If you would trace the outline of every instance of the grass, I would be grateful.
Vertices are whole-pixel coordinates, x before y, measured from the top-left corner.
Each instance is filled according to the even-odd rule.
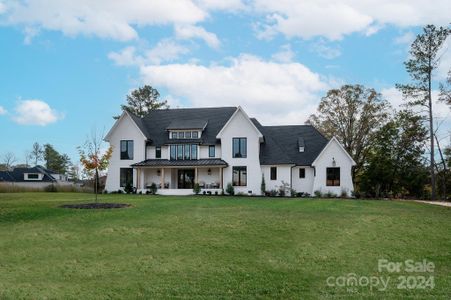
[[[131,203],[131,208],[111,210],[76,210],[57,208],[61,204],[91,202],[93,195],[78,193],[15,193],[0,195],[0,299],[109,299],[192,298],[202,299],[231,298],[302,299],[316,298],[415,298],[448,299],[451,294],[451,209],[426,204],[386,201],[271,199],[236,197],[192,197],[101,195],[102,201]],[[358,276],[390,276],[392,281],[385,292],[362,286],[352,288],[327,286],[326,281],[329,276],[342,276],[353,272]],[[407,259],[432,261],[436,266],[432,274],[378,272],[378,258],[401,263]],[[433,289],[396,289],[399,275],[434,275],[435,284]]]

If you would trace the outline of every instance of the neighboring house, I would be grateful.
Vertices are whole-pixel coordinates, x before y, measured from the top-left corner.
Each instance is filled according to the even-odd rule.
[[[250,119],[241,107],[219,107],[154,110],[141,119],[125,110],[104,139],[114,148],[109,167],[106,188],[109,192],[123,189],[127,184],[131,184],[139,191],[146,191],[152,183],[157,184],[159,194],[191,194],[194,184],[198,182],[203,190],[220,191],[229,183],[233,184],[235,191],[247,194],[260,195],[262,178],[264,175],[267,191],[277,189],[284,184],[297,191],[311,194],[315,191],[328,192],[340,194],[344,191],[349,195],[353,190],[351,170],[355,162],[335,138],[328,140],[311,125],[263,126],[255,119]]]
[[[70,184],[67,180],[67,176],[47,169],[41,166],[36,166],[31,168],[15,168],[11,171],[0,171],[0,182],[10,183],[14,183],[15,185],[33,187],[42,187],[46,186],[50,184]]]

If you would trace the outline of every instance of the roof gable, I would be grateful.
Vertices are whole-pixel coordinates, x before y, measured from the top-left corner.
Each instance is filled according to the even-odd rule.
[[[242,106],[238,106],[238,107],[231,117],[229,119],[218,133],[216,136],[217,139],[221,138],[222,134],[223,133],[225,129],[239,113],[242,113],[251,126],[256,132],[259,138],[262,139],[263,139],[263,135],[260,131],[251,120],[244,110],[240,107]]]
[[[314,166],[326,150],[328,148],[334,143],[336,143],[343,152],[344,152],[351,162],[352,166],[355,166],[356,164],[356,163],[350,155],[344,148],[335,136],[327,143],[327,144],[323,149],[318,155],[312,163],[313,167]]]
[[[146,129],[142,122],[141,118],[125,110],[124,110],[120,117],[115,122],[113,126],[104,138],[105,141],[109,141],[111,136],[116,129],[123,120],[125,118],[130,118],[132,122],[143,136],[146,140],[147,136],[146,133],[145,135]]]

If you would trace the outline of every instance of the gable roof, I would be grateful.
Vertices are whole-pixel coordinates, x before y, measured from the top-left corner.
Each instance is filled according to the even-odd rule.
[[[113,126],[105,136],[104,139],[105,141],[109,141],[111,135],[117,127],[122,120],[122,119],[126,117],[130,117],[137,128],[146,139],[148,135],[146,128],[141,119],[141,118],[125,110],[124,110],[120,116],[115,122]]]
[[[334,142],[338,144],[340,149],[343,151],[350,160],[352,165],[355,166],[356,164],[356,163],[350,155],[344,148],[335,136],[334,136],[327,144],[318,155],[312,163],[313,166],[314,164],[315,166],[316,162],[328,147]]]
[[[168,126],[166,129],[169,130],[198,129],[202,130],[206,127],[208,122],[205,120],[198,119],[188,120],[182,120],[176,119],[178,120],[173,120]]]
[[[49,173],[52,171],[50,171],[45,168],[41,166],[34,166],[36,167],[28,168],[23,167],[17,168],[15,168],[11,171],[4,171],[0,172],[0,181],[19,182],[54,182],[57,180]],[[44,175],[42,179],[43,180],[36,181],[24,180],[24,174],[28,173],[39,173]]]
[[[263,135],[251,120],[244,110],[240,107],[242,106],[238,106],[238,107],[231,117],[229,119],[227,122],[218,133],[216,136],[216,138],[220,138],[222,133],[225,129],[231,122],[234,117],[240,112],[244,115],[246,119],[254,129],[260,139],[263,139]]]
[[[192,108],[170,109],[155,110],[151,111],[145,116],[142,119],[130,113],[129,114],[138,126],[149,141],[153,145],[159,146],[167,144],[175,141],[169,139],[168,128],[182,124],[185,122],[193,124],[196,123],[198,127],[201,122],[197,122],[200,120],[206,124],[200,139],[196,140],[199,144],[216,144],[217,139],[217,135],[238,108],[235,107],[213,107],[209,108]],[[189,142],[186,140],[177,140],[183,143]],[[198,129],[196,128],[188,128],[191,129]]]
[[[260,151],[260,161],[261,165],[281,164],[294,164],[300,166],[309,166],[321,152],[328,142],[328,140],[314,127],[310,125],[298,125],[276,126],[262,126],[254,117],[252,120],[257,127],[264,134],[264,143],[261,144]],[[299,152],[299,146],[300,138],[303,142],[304,146],[304,152]]]

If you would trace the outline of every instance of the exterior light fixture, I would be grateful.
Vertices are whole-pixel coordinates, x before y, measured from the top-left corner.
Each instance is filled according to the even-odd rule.
[[[211,170],[210,167],[207,171],[208,175],[211,175]]]
[[[332,166],[335,167],[336,166],[336,162],[333,156],[332,161]]]

